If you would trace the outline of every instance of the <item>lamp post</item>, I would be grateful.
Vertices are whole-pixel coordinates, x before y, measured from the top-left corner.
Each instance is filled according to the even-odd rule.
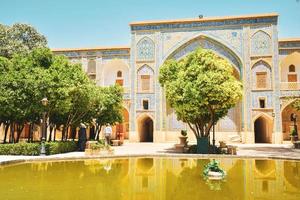
[[[45,144],[46,136],[47,127],[46,116],[47,116],[46,107],[48,104],[48,100],[46,97],[42,99],[41,102],[44,107],[43,117],[42,122],[42,130],[41,145],[41,149],[40,154],[41,156],[45,156],[46,154]]]

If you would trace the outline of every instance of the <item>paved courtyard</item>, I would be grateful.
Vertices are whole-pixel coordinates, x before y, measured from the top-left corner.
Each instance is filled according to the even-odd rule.
[[[300,150],[293,149],[291,144],[278,145],[266,144],[237,144],[237,155],[214,155],[192,154],[187,154],[179,153],[175,152],[174,147],[174,143],[125,143],[123,146],[113,147],[114,153],[109,155],[89,156],[85,156],[83,152],[74,152],[54,155],[46,156],[0,156],[0,164],[10,163],[17,162],[25,161],[44,160],[58,160],[79,159],[90,158],[113,157],[132,157],[136,156],[143,157],[149,156],[180,157],[202,158],[219,157],[253,158],[276,159],[289,159],[300,160]]]

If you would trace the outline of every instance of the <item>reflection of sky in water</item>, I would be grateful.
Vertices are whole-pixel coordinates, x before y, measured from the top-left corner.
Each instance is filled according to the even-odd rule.
[[[152,199],[172,200],[183,199],[205,199],[205,198],[222,200],[224,199],[233,200],[237,199],[246,200],[265,199],[263,200],[296,199],[300,199],[300,162],[287,161],[259,160],[217,159],[221,162],[221,167],[227,171],[227,175],[225,181],[209,182],[204,180],[202,176],[203,167],[210,160],[155,158],[133,158],[129,159],[106,159],[75,161],[53,162],[39,162],[0,166],[0,195],[1,199],[103,199],[107,200],[114,199],[139,199],[143,200]]]

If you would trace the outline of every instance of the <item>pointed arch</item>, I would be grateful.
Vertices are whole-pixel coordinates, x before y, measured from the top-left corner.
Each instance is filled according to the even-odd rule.
[[[270,66],[272,66],[270,62],[264,59],[260,59],[256,61],[256,63],[255,61],[251,67],[251,69],[260,64],[264,64],[266,66],[271,69],[272,67]]]
[[[253,119],[254,138],[255,143],[272,143],[273,124],[273,118],[264,113],[260,113],[254,118]]]
[[[152,117],[150,115],[146,114],[141,114],[143,115],[138,116],[137,120],[137,124],[138,136],[140,142],[153,142],[154,123],[154,121]]]

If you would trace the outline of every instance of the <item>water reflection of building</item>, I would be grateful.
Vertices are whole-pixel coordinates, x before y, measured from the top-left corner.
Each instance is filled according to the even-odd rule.
[[[246,160],[245,163],[245,169],[247,169],[246,178],[246,200],[259,199],[300,199],[300,162],[287,161],[265,160]]]
[[[120,199],[125,200],[129,199],[136,200],[159,199],[159,200],[200,199],[210,197],[210,199],[231,200],[239,199],[248,200],[296,200],[300,199],[300,162],[291,161],[269,160],[216,159],[221,162],[221,167],[227,171],[226,181],[220,184],[220,190],[215,191],[203,180],[202,173],[204,165],[210,160],[200,159],[138,158],[123,159],[107,159],[76,161],[46,162],[39,162],[20,164],[8,166],[0,166],[0,178],[7,181],[0,181],[0,197],[4,190],[6,194],[18,194],[25,198],[29,194],[34,194],[39,193],[41,196],[47,193],[53,199],[60,197],[64,199],[75,199],[79,196],[89,199]],[[55,191],[61,191],[61,193],[49,193],[48,190]],[[24,195],[24,189],[29,192]],[[14,188],[13,192],[9,188]],[[76,193],[69,192],[76,191]]]

